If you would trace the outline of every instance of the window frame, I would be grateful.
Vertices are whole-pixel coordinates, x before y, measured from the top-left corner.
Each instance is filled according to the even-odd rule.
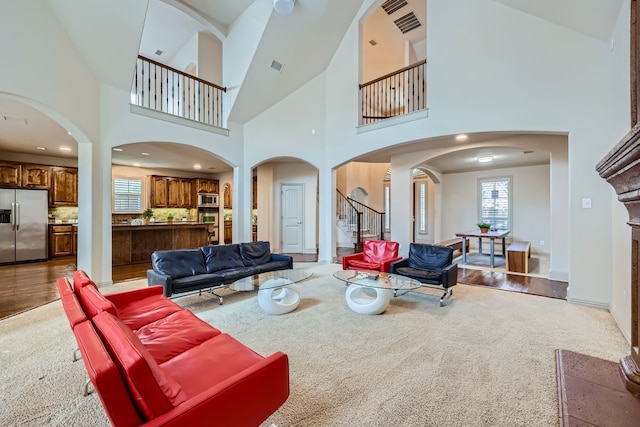
[[[477,179],[477,222],[488,222],[492,224],[492,229],[494,229],[495,225],[498,220],[502,221],[498,216],[489,216],[483,217],[482,211],[483,209],[483,205],[482,188],[484,183],[496,183],[506,181],[507,183],[507,205],[508,203],[507,212],[507,229],[501,228],[497,230],[510,231],[513,229],[513,177],[510,175],[502,175],[504,176],[488,177],[482,177]]]
[[[112,179],[112,214],[141,214],[144,209],[144,181],[142,178],[132,177],[124,177],[114,176]],[[128,199],[139,199],[139,205],[140,209],[138,210],[126,209],[128,210],[116,210],[116,197],[125,197]],[[116,193],[116,180],[127,181],[129,187],[131,186],[131,182],[139,182],[140,186],[140,194],[132,193]],[[128,204],[128,208],[132,205]]]

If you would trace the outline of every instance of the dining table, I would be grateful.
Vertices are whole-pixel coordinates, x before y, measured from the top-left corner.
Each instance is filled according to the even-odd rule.
[[[478,251],[482,256],[482,239],[490,239],[490,267],[495,268],[495,240],[499,238],[502,242],[502,256],[506,256],[506,239],[510,232],[510,230],[491,230],[484,232],[478,229],[472,231],[455,233],[456,236],[462,238],[462,264],[466,264],[466,258],[469,246],[469,239],[474,238],[478,238]]]

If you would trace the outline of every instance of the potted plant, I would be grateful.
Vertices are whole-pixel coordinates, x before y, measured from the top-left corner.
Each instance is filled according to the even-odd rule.
[[[173,213],[169,213],[167,216],[167,223],[171,224],[173,223],[174,215]]]
[[[478,222],[477,225],[481,232],[482,233],[487,233],[490,229],[492,224],[484,222]]]
[[[153,216],[153,210],[148,208],[142,212],[143,223],[146,225],[148,225],[150,221],[150,220]]]

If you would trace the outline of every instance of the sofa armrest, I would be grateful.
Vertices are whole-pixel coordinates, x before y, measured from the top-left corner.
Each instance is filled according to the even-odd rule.
[[[293,257],[288,255],[276,254],[272,253],[271,256],[271,261],[288,261],[289,263],[289,269],[293,269]]]
[[[458,269],[458,264],[450,264],[443,269],[442,286],[446,288],[456,285],[457,281]]]
[[[396,269],[402,267],[407,267],[408,265],[408,258],[403,258],[397,261],[392,261],[389,266],[389,272],[392,274],[397,274]]]
[[[211,416],[215,416],[216,425],[231,425],[236,426],[247,425],[259,425],[280,407],[287,399],[290,393],[289,384],[289,368],[287,355],[281,352],[276,352],[247,369],[213,386],[143,425],[147,427],[164,426],[211,426]],[[247,402],[251,402],[251,410],[246,409]]]
[[[343,270],[347,270],[349,265],[349,261],[352,260],[362,260],[365,253],[362,252],[343,256],[342,261]]]
[[[148,269],[147,272],[148,286],[153,287],[156,285],[160,285],[163,287],[164,295],[168,297],[173,293],[172,286],[172,277],[159,272],[152,269]]]
[[[390,267],[391,263],[395,261],[402,260],[402,257],[398,256],[393,258],[386,259],[380,262],[380,271],[383,272],[390,272]]]
[[[146,288],[142,288],[138,289],[108,294],[104,294],[105,298],[112,302],[117,308],[123,305],[131,302],[140,300],[151,296],[163,294],[163,287],[161,286],[154,285]]]

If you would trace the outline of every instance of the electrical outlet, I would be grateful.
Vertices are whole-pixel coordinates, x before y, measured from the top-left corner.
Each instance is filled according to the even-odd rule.
[[[542,240],[540,242],[540,246],[544,246],[545,242],[546,241]]]

